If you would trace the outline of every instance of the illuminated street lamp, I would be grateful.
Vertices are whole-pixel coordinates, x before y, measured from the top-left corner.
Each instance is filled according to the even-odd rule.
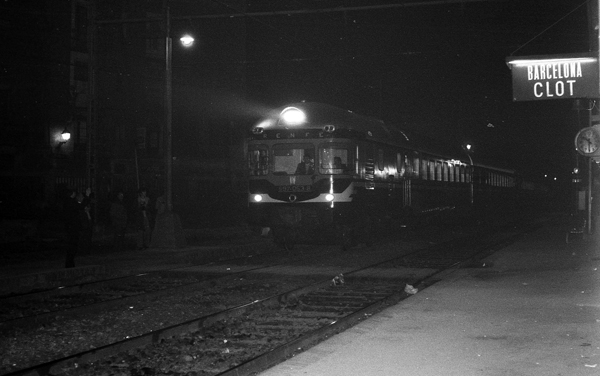
[[[71,136],[71,134],[66,127],[65,128],[61,134],[61,143],[65,143],[70,140]]]
[[[193,37],[187,34],[180,38],[181,43],[184,47],[188,47],[192,46],[195,40]]]
[[[469,177],[470,189],[470,204],[473,205],[474,201],[474,184],[473,180],[474,176],[474,172],[473,161],[471,156],[472,150],[472,146],[470,143],[466,143],[462,145],[462,147],[470,162],[470,168],[469,166],[470,172]]]
[[[63,131],[59,134],[55,132],[54,140],[56,141],[56,145],[55,148],[56,152],[59,152],[63,146],[64,145],[69,141],[71,137],[71,134],[68,130],[66,126]]]
[[[165,139],[165,203],[166,207],[164,212],[157,215],[156,224],[152,236],[151,247],[162,248],[184,247],[186,242],[179,217],[173,212],[172,193],[172,104],[172,39],[170,35],[171,28],[170,21],[170,8],[166,5],[165,65],[165,112],[166,114],[164,135]],[[189,47],[193,44],[194,40],[191,36],[185,35],[180,40],[183,46]]]

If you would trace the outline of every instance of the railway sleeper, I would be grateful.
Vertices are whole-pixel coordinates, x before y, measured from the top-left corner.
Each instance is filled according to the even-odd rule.
[[[319,306],[323,305],[328,306],[341,306],[339,305],[348,306],[350,305],[355,306],[361,306],[371,301],[364,297],[337,297],[333,298],[329,297],[313,297],[311,298],[302,298],[300,301],[301,305],[308,306]]]
[[[366,290],[358,291],[355,290],[336,293],[323,293],[318,295],[324,298],[333,298],[331,299],[340,298],[358,298],[377,297],[385,296],[392,292],[396,291],[401,284],[399,284],[383,289],[379,289],[370,291]],[[308,294],[304,296],[312,296],[316,294]]]

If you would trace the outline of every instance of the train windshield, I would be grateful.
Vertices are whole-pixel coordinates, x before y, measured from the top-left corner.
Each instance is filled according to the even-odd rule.
[[[266,145],[250,145],[248,149],[247,159],[249,175],[252,176],[259,176],[266,175],[268,172],[269,159],[268,156],[268,150]]]
[[[348,149],[344,147],[327,145],[326,147],[319,147],[319,172],[322,174],[341,174],[348,173],[348,170],[351,165]]]
[[[314,158],[315,154],[313,145],[307,144],[277,144],[273,146],[273,174],[278,175],[307,175],[314,174],[315,170],[314,163]]]

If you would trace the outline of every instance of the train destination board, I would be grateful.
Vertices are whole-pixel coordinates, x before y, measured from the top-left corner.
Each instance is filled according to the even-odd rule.
[[[512,72],[513,96],[513,101],[527,101],[577,98],[599,98],[598,71],[598,58],[590,54],[566,54],[564,55],[551,55],[507,58],[506,61]]]

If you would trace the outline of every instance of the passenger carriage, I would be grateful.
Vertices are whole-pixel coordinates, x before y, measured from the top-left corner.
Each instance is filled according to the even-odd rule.
[[[376,119],[355,114],[350,111],[319,103],[296,103],[279,109],[253,126],[245,146],[247,155],[249,220],[251,224],[271,228],[276,241],[287,246],[296,242],[336,240],[346,247],[358,242],[370,242],[383,231],[409,225],[425,218],[439,217],[449,213],[456,214],[471,210],[475,204],[479,209],[513,201],[516,183],[514,171],[481,165],[472,165],[466,150],[450,145],[434,145],[431,140],[419,139]]]

